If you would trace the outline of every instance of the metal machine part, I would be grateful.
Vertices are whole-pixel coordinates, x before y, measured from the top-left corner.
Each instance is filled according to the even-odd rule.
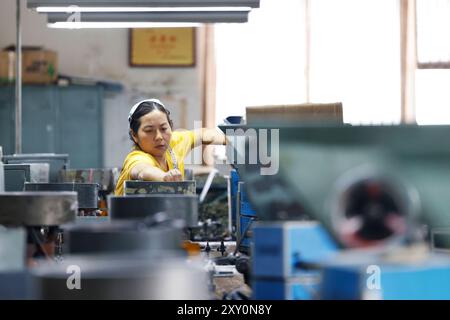
[[[185,168],[185,180],[194,180],[194,173],[193,169],[191,169]]]
[[[27,240],[26,231],[24,228],[5,228],[4,226],[0,226],[0,300],[21,299],[27,299],[29,291],[29,282],[28,273],[26,269],[26,257],[27,247],[26,238]]]
[[[317,299],[320,287],[321,267],[323,263],[335,257],[339,252],[336,244],[325,230],[322,225],[314,221],[304,221],[268,222],[257,222],[254,228],[254,248],[252,252],[252,261],[251,274],[253,294],[253,299],[291,299],[295,300],[302,299]],[[242,265],[238,269],[238,262],[236,265],[238,270],[242,269]]]
[[[387,175],[366,167],[361,167],[349,171],[343,174],[336,182],[334,194],[331,201],[331,217],[332,225],[341,242],[350,247],[363,247],[396,244],[406,241],[420,207],[416,189],[407,186]]]
[[[225,177],[217,174],[215,174],[210,187],[203,202],[199,204],[199,227],[192,231],[191,236],[191,241],[212,241],[231,240],[233,236],[228,227],[229,223],[228,214],[229,216],[228,210],[227,181]],[[196,176],[196,181],[197,193],[199,194],[205,190],[205,186],[209,176],[210,175],[200,174]]]
[[[0,225],[0,273],[6,271],[19,271],[25,269],[26,234],[25,229],[21,228],[14,228],[8,229]]]
[[[353,300],[357,299],[410,300],[448,300],[450,296],[450,284],[448,280],[450,276],[450,260],[447,254],[431,253],[428,247],[413,246],[394,248],[388,253],[384,250],[348,250],[344,251],[322,266],[321,299],[344,299]]]
[[[28,271],[24,269],[20,271],[8,271],[0,272],[0,300],[26,300],[30,299],[30,277]]]
[[[208,276],[204,269],[193,261],[188,262],[182,257],[165,253],[161,255],[142,256],[129,254],[122,256],[115,255],[103,256],[79,256],[67,257],[61,264],[43,264],[31,270],[34,290],[33,299],[141,299],[164,300],[203,300],[211,298],[208,289]]]
[[[111,220],[109,216],[82,216],[78,215],[75,222],[76,224],[80,224],[105,223],[110,222]]]
[[[119,174],[118,168],[112,168],[110,169],[68,169],[60,171],[60,182],[71,183],[94,183],[99,185],[99,190],[108,193],[114,192],[115,185]]]
[[[205,248],[209,247],[209,251],[219,251],[221,250],[220,247],[225,246],[225,248],[230,247],[235,247],[236,245],[236,241],[198,241],[200,242],[195,242],[200,246],[201,250],[206,252],[208,250]]]
[[[360,246],[360,242],[350,243],[343,241],[333,221],[332,215],[337,209],[336,194],[345,194],[344,190],[337,193],[336,186],[343,175],[363,166],[375,168],[393,181],[397,181],[408,189],[416,189],[415,195],[397,196],[403,191],[398,192],[397,188],[383,184],[383,188],[389,190],[391,199],[402,213],[413,216],[415,204],[419,204],[416,217],[411,218],[427,225],[430,229],[449,226],[449,217],[450,195],[448,163],[450,159],[450,143],[440,137],[450,135],[450,126],[428,126],[424,127],[410,125],[396,126],[312,126],[273,127],[263,126],[256,130],[279,130],[279,171],[273,175],[265,175],[261,173],[262,165],[237,165],[242,178],[247,184],[248,195],[261,220],[300,220],[302,212],[314,219],[319,220],[342,247]],[[407,226],[412,228],[407,233],[414,234],[419,224],[412,220]],[[353,198],[360,187],[351,190]],[[409,206],[409,201],[413,205],[402,210],[403,205]],[[383,202],[389,201],[385,195]]]
[[[0,146],[0,192],[4,192],[5,188],[4,179],[4,168],[3,164],[1,160],[2,149]]]
[[[185,221],[188,227],[195,227],[198,223],[198,196],[194,195],[164,194],[166,195],[140,195],[118,196],[112,196],[108,197],[108,207],[110,211],[110,216],[112,220],[134,219],[142,219],[150,217],[159,212],[165,212],[171,219],[180,219]]]
[[[128,252],[140,251],[144,252],[165,251],[169,250],[174,251],[181,250],[183,227],[183,223],[180,224],[175,221],[165,224],[148,227],[142,222],[132,221],[110,221],[112,222],[68,226],[64,228],[65,241],[64,252],[71,254],[86,254]]]
[[[61,154],[43,153],[41,154],[38,153],[34,154],[21,154],[7,155],[3,156],[3,162],[6,164],[36,163],[47,163],[50,165],[49,182],[58,182],[59,174],[60,170],[66,170],[69,166],[69,158],[68,154]]]
[[[9,192],[0,194],[0,224],[7,226],[40,226],[56,226],[74,221],[77,213],[77,194],[74,192]]]
[[[450,228],[435,228],[431,230],[427,230],[429,234],[430,238],[430,246],[432,251],[434,252],[449,253],[450,251],[450,246],[449,248],[450,240]]]
[[[27,191],[73,191],[77,192],[78,206],[79,209],[98,209],[98,199],[99,185],[92,183],[25,183],[24,189]]]
[[[94,169],[68,169],[60,171],[60,182],[71,183],[95,183],[99,185],[99,190],[98,192],[99,196],[98,207],[99,211],[94,215],[108,216],[107,200],[107,196],[113,193],[115,188],[116,183],[118,179],[119,174],[119,170],[117,168],[103,169]],[[85,215],[89,217],[89,214]]]
[[[276,279],[266,278],[254,279],[252,282],[252,300],[316,300],[320,298],[321,280],[320,274],[303,274],[303,275],[291,278],[283,279]]]
[[[249,257],[245,255],[240,255],[236,260],[236,270],[244,276],[244,282],[248,285],[250,280],[251,274],[251,262],[250,257]]]
[[[337,244],[333,240],[320,223],[313,221],[288,221],[268,222],[256,222],[254,229],[254,238],[255,244],[252,253],[252,276],[255,278],[270,278],[285,279],[303,275],[306,272],[314,271],[316,266],[334,257],[338,252]]]
[[[142,194],[177,194],[196,195],[196,184],[194,180],[190,181],[168,182],[139,181],[134,181],[130,180],[124,182],[124,189],[125,195]]]
[[[26,182],[41,183],[49,183],[49,163],[28,163],[26,164],[4,164],[5,178],[5,191],[24,191],[24,185]]]
[[[237,250],[238,250],[244,253],[249,253],[251,245],[252,239],[252,226],[253,222],[257,220],[256,213],[249,202],[245,190],[245,182],[238,182],[237,186],[236,205],[237,222],[236,225],[236,236],[238,245]]]
[[[218,171],[217,169],[213,168],[209,173],[205,183],[203,187],[202,191],[199,197],[199,202],[202,203],[205,199],[208,192],[212,184],[214,178]]]

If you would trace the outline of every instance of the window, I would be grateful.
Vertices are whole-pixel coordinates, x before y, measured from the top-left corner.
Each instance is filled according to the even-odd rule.
[[[450,0],[417,0],[417,49],[418,69],[416,71],[416,118],[418,124],[450,124],[450,92],[449,88],[450,80],[450,43],[448,40],[450,36]]]
[[[231,115],[245,115],[245,107],[255,105],[301,103],[306,100],[304,68],[305,51],[304,42],[305,37],[304,16],[304,0],[261,0],[261,7],[251,11],[248,24],[236,24],[216,25],[215,30],[217,70],[216,95],[216,123],[222,123],[224,118]]]
[[[344,107],[344,121],[355,124],[400,123],[400,43],[399,2],[390,0],[310,0],[311,33],[310,92],[311,102],[342,102]],[[249,24],[216,26],[217,78],[217,102],[216,119],[219,124],[227,115],[245,115],[245,106],[306,102],[305,57],[305,0],[262,0],[260,9],[252,10]]]
[[[437,70],[435,69],[418,69],[416,72],[416,120],[419,125],[444,124],[450,124],[450,92],[449,88],[450,80],[450,70],[446,69]]]
[[[311,98],[312,102],[343,102],[344,122],[355,124],[362,124],[399,123],[401,118],[400,61],[400,40],[399,5],[398,1],[386,0],[312,0],[311,5]]]
[[[450,0],[417,0],[416,8],[417,44],[417,57],[419,68],[450,68],[450,43],[448,40],[450,36]]]

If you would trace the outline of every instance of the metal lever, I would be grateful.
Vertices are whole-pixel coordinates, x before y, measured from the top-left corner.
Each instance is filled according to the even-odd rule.
[[[206,181],[199,198],[199,203],[203,203],[204,199],[206,198],[206,194],[207,194],[211,186],[213,180],[215,176],[218,171],[217,169],[213,168],[209,174]]]

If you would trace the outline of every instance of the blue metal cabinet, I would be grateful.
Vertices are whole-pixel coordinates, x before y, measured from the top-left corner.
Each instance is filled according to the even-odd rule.
[[[102,133],[102,88],[98,86],[71,86],[69,87],[63,87],[58,90],[59,98],[59,119],[58,152],[69,154],[71,166],[75,168],[83,168],[102,167],[103,163],[102,154],[103,154]]]
[[[0,145],[3,149],[3,154],[10,154],[14,152],[14,92],[11,87],[0,88]]]
[[[36,85],[36,86],[23,86],[22,147],[22,153],[65,153],[69,154],[70,163],[72,168],[82,168],[103,167],[103,162],[102,150],[103,146],[102,114],[103,90],[101,86],[94,86],[72,85],[67,87]],[[15,111],[15,95],[13,86],[0,86],[0,144],[3,148],[3,155],[13,154],[15,150],[14,145]]]
[[[55,140],[57,135],[58,116],[58,101],[55,95],[55,88],[46,86],[28,86],[23,88],[23,93],[22,134],[22,145],[23,153],[56,153],[57,151]]]

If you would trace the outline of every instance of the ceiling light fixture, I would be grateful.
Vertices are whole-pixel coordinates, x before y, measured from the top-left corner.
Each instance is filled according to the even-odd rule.
[[[60,13],[47,13],[48,19],[49,27],[56,27],[61,28],[66,27],[75,28],[104,27],[104,25],[113,25],[117,28],[132,28],[150,23],[172,23],[176,24],[195,23],[243,23],[248,21],[248,17],[249,11],[220,11],[216,12],[206,11],[191,11],[187,12],[128,12],[124,13],[108,12],[85,12],[76,14]]]
[[[260,0],[132,0],[128,1],[120,0],[28,0],[28,7],[34,9],[40,13],[47,13],[48,27],[57,28],[105,28],[109,27],[122,28],[133,28],[156,23],[160,24],[165,23],[183,24],[188,23],[243,23],[248,22],[249,12],[254,8],[258,8]]]
[[[68,7],[37,7],[36,11],[40,13],[53,13],[57,12],[61,13],[68,12],[163,12],[172,11],[177,12],[194,11],[250,11],[252,7],[194,7],[176,7],[172,8],[168,7],[86,7],[70,6]]]
[[[214,11],[219,10],[225,10],[219,8],[241,7],[259,8],[260,0],[133,0],[129,1],[119,0],[28,0],[27,3],[28,8],[37,9],[41,12],[54,12],[57,10],[63,10],[61,12],[66,12],[68,7],[76,6],[80,8],[79,10],[90,10],[94,8],[99,11],[116,10],[121,10],[125,8],[169,8],[174,11],[178,8],[214,8]]]
[[[62,29],[85,29],[89,28],[94,29],[106,28],[110,29],[119,28],[167,28],[178,27],[176,28],[185,27],[197,27],[201,25],[198,23],[169,23],[133,22],[135,23],[127,22],[57,22],[53,23],[49,23],[48,26],[49,28]]]

